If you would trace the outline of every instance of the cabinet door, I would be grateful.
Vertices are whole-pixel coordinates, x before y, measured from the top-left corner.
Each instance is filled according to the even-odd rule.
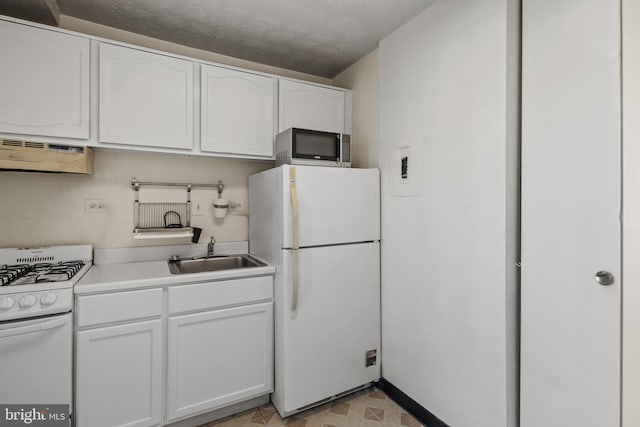
[[[345,106],[345,97],[343,91],[330,89],[313,85],[284,80],[280,80],[279,85],[279,132],[283,131],[291,127],[295,127],[330,132],[344,132]]]
[[[345,92],[344,95],[345,99],[344,116],[344,133],[351,135],[353,134],[352,127],[352,112],[353,100],[351,92]]]
[[[217,67],[201,65],[201,151],[269,157],[273,156],[274,126],[275,122],[274,93],[275,79],[268,77]]]
[[[168,148],[191,149],[193,145],[193,64],[188,61],[161,55],[108,44],[99,44],[99,142]]]
[[[138,427],[159,425],[161,421],[162,384],[162,320],[149,321],[77,332],[76,367],[76,422],[78,427],[108,427],[119,426]]]
[[[168,420],[173,420],[220,407],[267,393],[272,390],[273,342],[273,319],[272,302],[173,317],[168,320],[168,342],[167,415]]]
[[[86,139],[89,137],[89,59],[90,43],[88,39],[3,21],[0,21],[0,55],[2,62],[0,69],[0,132]]]
[[[621,209],[620,64],[620,3],[606,0],[582,1],[527,0],[523,2],[522,157],[521,384],[521,427],[614,427],[620,425],[621,289],[621,227],[619,215]],[[605,286],[596,281],[599,270],[613,274],[614,282]]]

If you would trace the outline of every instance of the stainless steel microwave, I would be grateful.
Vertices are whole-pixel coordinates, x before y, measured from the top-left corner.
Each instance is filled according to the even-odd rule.
[[[346,134],[319,131],[296,128],[290,128],[276,135],[275,149],[277,167],[283,164],[302,165],[328,166],[337,167],[351,167],[351,150],[350,135]]]

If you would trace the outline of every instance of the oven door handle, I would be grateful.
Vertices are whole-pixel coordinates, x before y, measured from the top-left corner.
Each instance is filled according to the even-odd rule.
[[[54,329],[64,325],[69,321],[66,317],[61,319],[56,319],[45,322],[21,327],[11,328],[0,330],[0,338],[15,336]]]

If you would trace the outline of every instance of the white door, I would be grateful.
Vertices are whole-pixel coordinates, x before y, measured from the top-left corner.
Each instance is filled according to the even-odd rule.
[[[89,57],[90,43],[88,39],[8,22],[0,20],[0,55],[2,62],[0,69],[0,132],[86,139],[89,135]]]
[[[272,389],[273,361],[273,303],[264,303],[173,317],[168,320],[167,415],[168,420],[174,420],[269,393]]]
[[[318,86],[280,79],[279,84],[279,133],[291,127],[339,133],[344,132],[345,108],[345,97],[343,91],[326,88]]]
[[[523,5],[522,229],[521,388],[521,427],[616,427],[620,421],[621,293],[620,154],[620,2],[605,0],[582,1],[526,0]],[[597,283],[595,276],[601,270],[613,275],[614,283],[604,286]]]
[[[113,427],[117,426],[142,427],[159,425],[162,417],[162,373],[163,369],[162,319],[83,331],[77,332],[76,351],[76,427]]]
[[[18,321],[0,325],[0,403],[5,404],[72,404],[72,327],[71,314],[42,318],[42,319]]]
[[[99,49],[99,142],[169,148],[192,149],[193,145],[193,62],[144,51],[101,43]]]
[[[201,65],[201,151],[267,157],[272,157],[275,129],[275,86],[276,82],[274,78],[218,67]]]
[[[291,295],[292,250],[283,251],[282,279],[276,281],[276,384],[272,398],[281,413],[287,413],[379,378],[380,374],[380,291],[379,242],[372,243],[301,249],[298,257],[299,289],[296,313],[292,314]],[[367,351],[377,351],[377,360],[375,365],[366,366]]]
[[[291,248],[293,244],[293,213],[291,197],[290,169],[295,168],[295,182],[298,213],[299,247],[305,247],[322,245],[380,240],[380,188],[379,171],[375,169],[361,169],[303,166],[282,166],[283,219],[283,247]]]

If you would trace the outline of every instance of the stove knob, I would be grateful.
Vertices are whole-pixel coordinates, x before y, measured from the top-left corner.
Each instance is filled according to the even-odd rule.
[[[28,308],[34,306],[37,301],[36,297],[33,295],[29,294],[24,296],[20,299],[19,306],[22,308]]]
[[[7,296],[0,298],[0,310],[7,310],[14,306],[15,300],[11,296]]]
[[[56,294],[52,292],[44,294],[41,297],[40,302],[42,306],[48,306],[53,304],[56,302],[57,298]]]

